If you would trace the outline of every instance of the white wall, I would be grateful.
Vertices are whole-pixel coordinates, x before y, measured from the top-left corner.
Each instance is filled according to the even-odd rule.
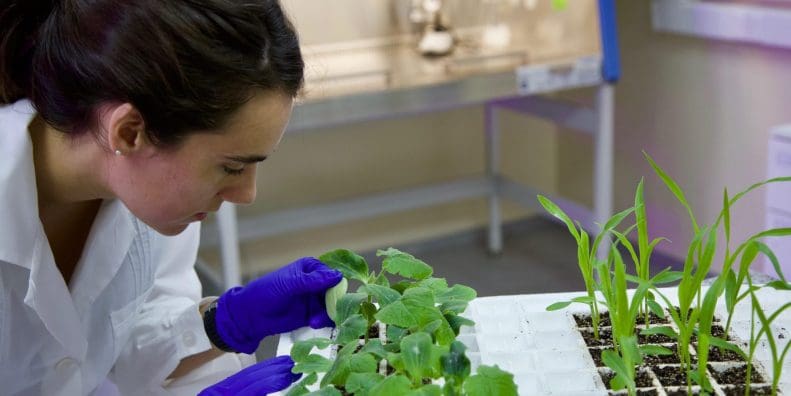
[[[328,201],[484,174],[483,108],[477,107],[407,118],[355,124],[306,132],[288,133],[278,150],[259,167],[258,197],[255,205],[239,208],[240,216]],[[471,229],[486,224],[488,209],[484,200],[477,199],[442,205],[268,238],[243,244],[241,254],[245,266],[261,271],[281,265],[303,255],[317,255],[331,249],[342,247],[358,250],[383,248]],[[540,121],[524,119],[513,114],[503,114],[502,119],[502,166],[505,173],[513,178],[549,191],[554,191],[556,178],[556,136],[552,127]],[[520,207],[505,205],[505,219],[521,218],[526,212]],[[204,250],[201,256],[209,262],[218,263],[216,250]]]
[[[765,178],[768,132],[771,126],[791,122],[791,51],[707,40],[653,32],[650,25],[649,1],[618,1],[619,34],[623,52],[623,78],[616,91],[616,208],[624,208],[632,202],[634,191],[640,176],[645,176],[650,231],[654,236],[667,236],[673,243],[660,245],[659,249],[676,257],[684,257],[691,232],[687,214],[663,186],[642,157],[641,150],[646,150],[684,189],[700,222],[711,223],[721,210],[723,187],[732,195],[749,185]],[[560,192],[590,200],[589,185],[575,173],[577,169],[590,166],[587,143],[565,135],[560,138],[559,168]],[[760,190],[734,208],[732,222],[734,241],[739,241],[764,228],[764,191]]]

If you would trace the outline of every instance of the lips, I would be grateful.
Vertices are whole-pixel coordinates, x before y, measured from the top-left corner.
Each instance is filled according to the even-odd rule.
[[[197,213],[194,217],[197,221],[201,221],[203,220],[207,217],[207,213],[205,212],[199,212],[201,213]]]

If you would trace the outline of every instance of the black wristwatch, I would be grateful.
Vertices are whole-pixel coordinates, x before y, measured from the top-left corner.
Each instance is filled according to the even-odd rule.
[[[228,344],[224,342],[217,331],[215,318],[217,307],[217,300],[214,300],[203,314],[203,319],[204,329],[211,343],[220,350],[227,352],[237,353],[237,351],[233,350]]]

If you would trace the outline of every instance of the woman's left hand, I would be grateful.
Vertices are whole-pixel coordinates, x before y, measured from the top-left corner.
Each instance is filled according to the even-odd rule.
[[[253,353],[264,337],[289,331],[309,325],[313,328],[331,327],[333,323],[327,314],[324,301],[326,290],[339,283],[342,278],[342,274],[312,257],[306,257],[298,260],[276,271],[258,278],[245,286],[230,289],[219,298],[215,317],[216,329],[221,339],[236,352]]]
[[[302,374],[295,374],[291,372],[295,362],[288,356],[281,356],[257,363],[200,392],[197,396],[260,396],[283,390],[300,378]]]

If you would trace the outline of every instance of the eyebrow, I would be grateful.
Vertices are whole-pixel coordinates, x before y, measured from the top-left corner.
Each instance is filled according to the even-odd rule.
[[[254,163],[261,162],[267,159],[267,155],[250,155],[246,156],[226,156],[226,159],[237,162],[249,164],[250,163]]]

